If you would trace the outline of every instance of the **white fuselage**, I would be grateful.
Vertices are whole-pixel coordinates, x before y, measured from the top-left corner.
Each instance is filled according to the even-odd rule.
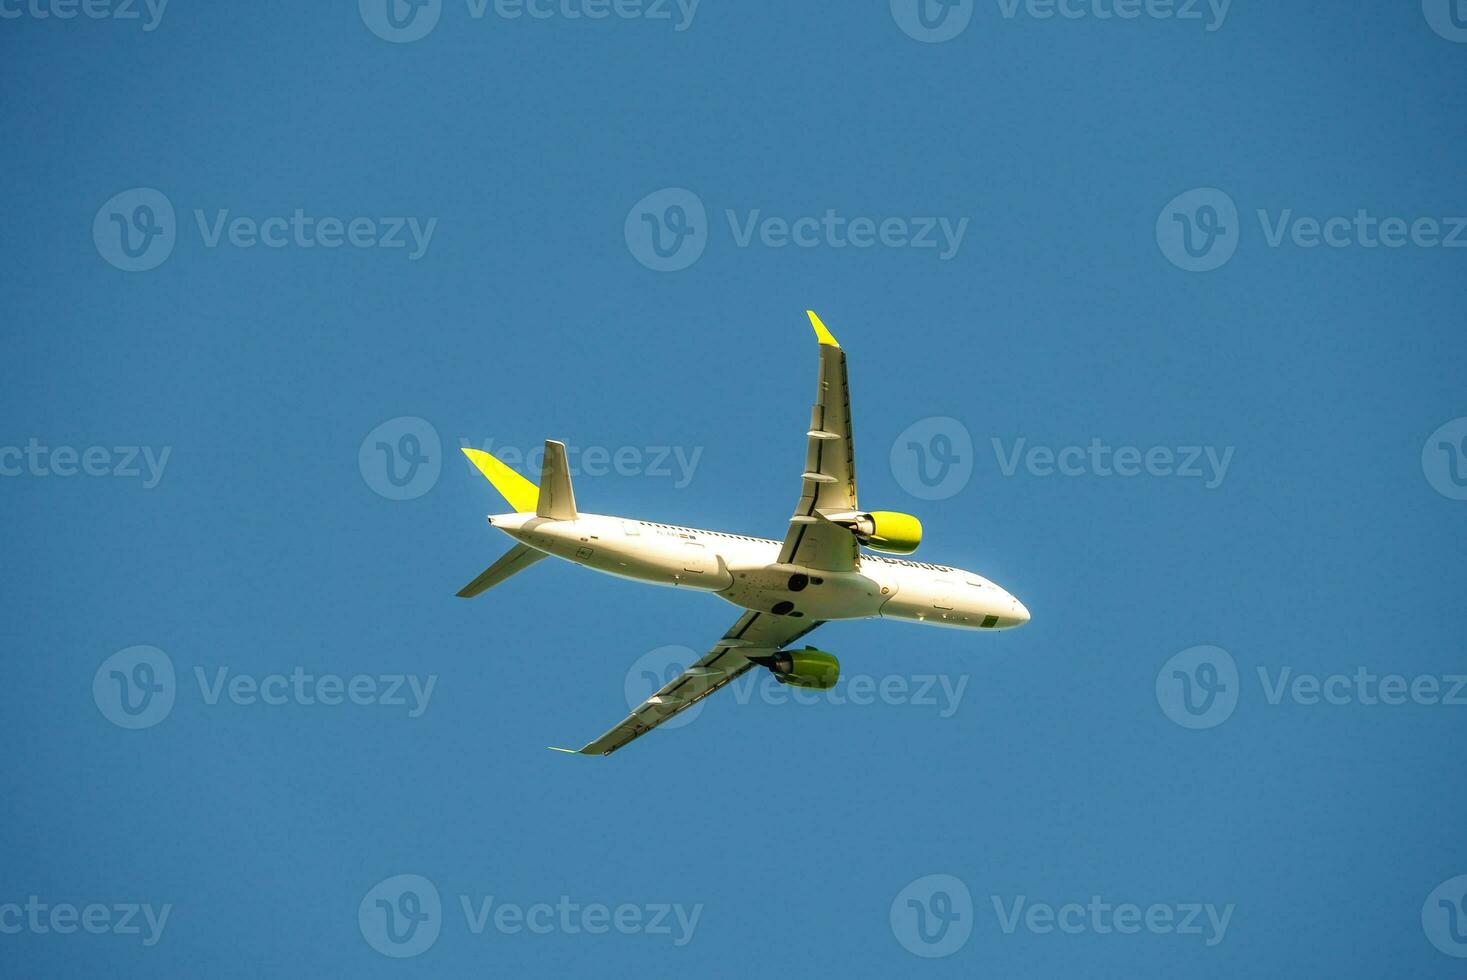
[[[647,583],[711,592],[741,608],[805,618],[811,622],[842,619],[893,618],[963,629],[1008,629],[1028,622],[1029,612],[1014,596],[982,576],[965,570],[863,552],[856,572],[830,572],[779,562],[780,541],[580,512],[574,520],[553,520],[526,513],[490,515],[490,524],[527,546],[594,570]]]

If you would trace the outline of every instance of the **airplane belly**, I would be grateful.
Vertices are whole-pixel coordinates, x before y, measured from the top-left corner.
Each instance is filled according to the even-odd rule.
[[[880,583],[858,573],[813,572],[794,566],[774,565],[732,570],[732,585],[719,593],[725,599],[743,608],[821,621],[837,619],[858,619],[878,616],[885,598]]]

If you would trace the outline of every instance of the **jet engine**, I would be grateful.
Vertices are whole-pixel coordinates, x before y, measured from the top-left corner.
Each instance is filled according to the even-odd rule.
[[[896,512],[877,511],[827,515],[828,519],[849,529],[863,545],[875,551],[903,555],[910,554],[917,550],[922,538],[922,528],[919,520],[912,515]]]
[[[839,674],[839,662],[836,655],[808,646],[803,649],[778,652],[766,657],[752,657],[752,661],[769,669],[780,683],[793,686],[823,690],[830,689],[836,684]]]

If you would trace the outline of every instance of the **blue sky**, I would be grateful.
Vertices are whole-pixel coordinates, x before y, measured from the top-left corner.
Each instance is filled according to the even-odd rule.
[[[1070,3],[865,4],[431,3],[417,11],[381,3],[107,6],[67,20],[60,0],[3,2],[5,205],[0,512],[7,547],[0,972],[15,976],[353,976],[714,974],[1101,976],[1457,975],[1467,948],[1465,793],[1450,760],[1467,715],[1460,622],[1467,463],[1462,334],[1467,10],[1425,5]],[[508,546],[483,518],[504,506],[456,449],[532,452],[549,436],[571,446],[580,509],[778,537],[795,502],[817,359],[804,309],[815,308],[849,353],[862,505],[916,513],[927,531],[920,559],[980,570],[1024,599],[1035,619],[1020,631],[987,636],[883,622],[829,624],[810,639],[842,658],[843,686],[804,704],[764,681],[720,693],[691,720],[603,760],[556,756],[619,720],[645,678],[707,648],[737,614],[715,597],[649,589],[548,561],[471,603],[452,594]]]

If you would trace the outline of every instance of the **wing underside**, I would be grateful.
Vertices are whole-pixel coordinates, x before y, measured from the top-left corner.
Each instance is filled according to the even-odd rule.
[[[856,512],[857,500],[851,416],[845,354],[814,312],[806,311],[819,341],[819,376],[816,400],[812,408],[801,494],[779,557],[778,561],[831,571],[851,571],[859,565],[859,544],[848,530],[823,518],[821,514]]]
[[[558,750],[590,755],[607,755],[624,746],[723,687],[755,666],[749,658],[768,655],[812,631],[820,622],[809,623],[789,617],[751,611],[743,614],[734,625],[707,654],[639,705],[620,723],[578,750]]]

